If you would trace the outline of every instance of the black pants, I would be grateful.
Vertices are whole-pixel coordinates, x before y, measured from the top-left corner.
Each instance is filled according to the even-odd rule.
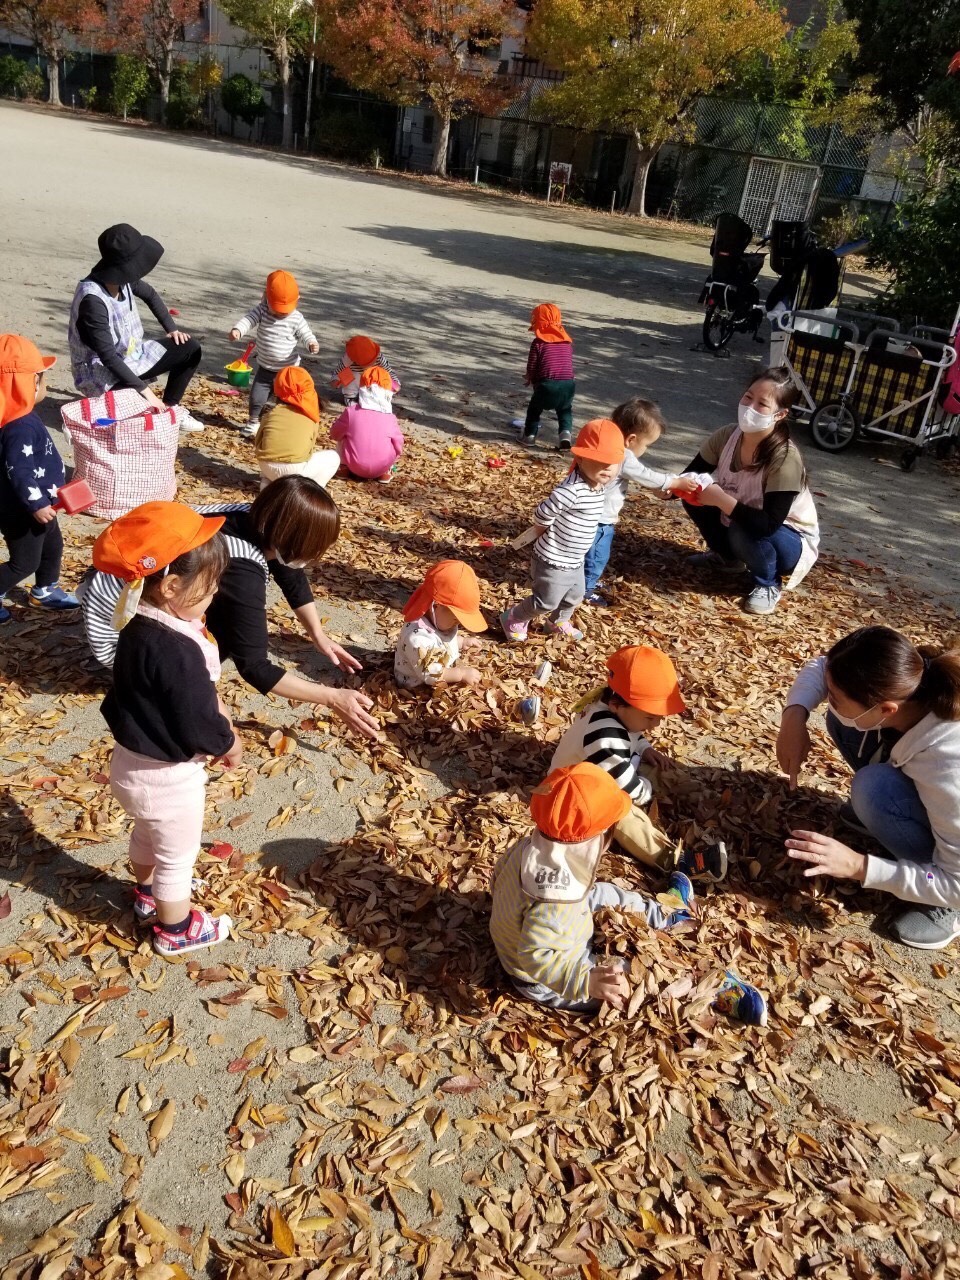
[[[168,377],[163,396],[164,403],[170,405],[178,405],[190,381],[196,372],[202,358],[202,349],[197,339],[191,338],[185,343],[178,344],[170,337],[158,340],[165,349],[164,355],[150,368],[139,376],[148,383],[161,373],[167,373]]]
[[[33,575],[37,587],[54,586],[59,580],[63,547],[62,535],[56,519],[42,525],[25,511],[15,514],[5,513],[0,517],[0,529],[9,551],[9,558],[6,563],[0,564],[0,598],[14,586]]]

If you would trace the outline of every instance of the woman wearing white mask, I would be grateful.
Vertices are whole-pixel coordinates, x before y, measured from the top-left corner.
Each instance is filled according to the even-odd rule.
[[[858,629],[835,644],[827,654],[805,665],[797,676],[783,711],[776,755],[793,788],[812,745],[806,721],[812,709],[827,700],[826,727],[842,756],[854,771],[850,802],[842,807],[840,816],[849,826],[873,837],[889,856],[864,855],[823,834],[795,829],[786,843],[791,857],[810,864],[804,875],[852,879],[916,905],[896,918],[892,929],[900,942],[923,949],[940,949],[960,935],[960,650],[939,652],[916,648],[907,638],[889,627],[875,626]]]
[[[819,540],[817,516],[800,452],[789,436],[788,415],[799,394],[785,366],[758,372],[745,391],[738,408],[738,423],[722,428],[709,437],[687,469],[692,472],[713,472],[714,482],[700,493],[696,506],[685,500],[684,506],[710,550],[690,556],[689,562],[695,566],[737,572],[746,567],[754,583],[744,602],[745,611],[756,614],[773,613],[783,590],[797,586],[817,559]]]

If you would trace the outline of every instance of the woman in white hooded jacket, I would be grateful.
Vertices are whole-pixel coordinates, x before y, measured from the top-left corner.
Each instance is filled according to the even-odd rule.
[[[918,648],[888,626],[865,627],[841,639],[826,655],[807,664],[797,676],[783,712],[777,746],[777,758],[793,787],[811,745],[807,722],[810,711],[827,699],[826,729],[854,772],[850,802],[840,813],[848,824],[875,838],[889,856],[864,855],[821,833],[796,830],[786,842],[791,857],[809,863],[803,874],[849,878],[917,905],[898,916],[892,930],[904,945],[939,950],[960,935],[960,650],[937,652]]]

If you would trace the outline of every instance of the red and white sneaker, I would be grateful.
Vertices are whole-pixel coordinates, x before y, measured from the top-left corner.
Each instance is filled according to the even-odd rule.
[[[204,911],[195,908],[191,910],[189,926],[184,933],[168,933],[161,924],[155,924],[153,944],[155,952],[164,956],[173,956],[215,945],[228,937],[233,922],[227,914],[216,918]]]
[[[135,885],[134,889],[133,906],[135,921],[138,925],[151,925],[155,923],[157,917],[155,900],[152,894],[145,892]],[[207,887],[207,881],[194,877],[191,882],[191,891],[195,894]]]

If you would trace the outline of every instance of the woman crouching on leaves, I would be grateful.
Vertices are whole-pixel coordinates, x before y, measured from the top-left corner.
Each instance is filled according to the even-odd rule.
[[[866,856],[823,834],[797,829],[786,842],[791,857],[809,863],[805,876],[824,875],[852,879],[916,905],[896,918],[892,929],[899,942],[922,949],[941,949],[960,934],[960,649],[943,652],[916,648],[902,635],[886,626],[865,627],[840,640],[826,655],[807,664],[797,676],[783,712],[777,746],[778,761],[795,788],[798,774],[812,746],[806,720],[812,710],[827,699],[826,727],[841,754],[854,771],[850,801],[839,814],[848,825],[879,842],[887,853]]]
[[[706,440],[686,470],[698,473],[713,473],[714,482],[702,490],[695,505],[684,500],[685,511],[697,527],[709,550],[688,557],[690,565],[728,572],[741,572],[745,566],[754,583],[742,606],[747,613],[772,614],[784,590],[797,586],[818,558],[819,535],[817,515],[801,453],[790,437],[787,418],[799,395],[787,367],[775,367],[756,374],[738,403],[738,422],[719,429]]]

